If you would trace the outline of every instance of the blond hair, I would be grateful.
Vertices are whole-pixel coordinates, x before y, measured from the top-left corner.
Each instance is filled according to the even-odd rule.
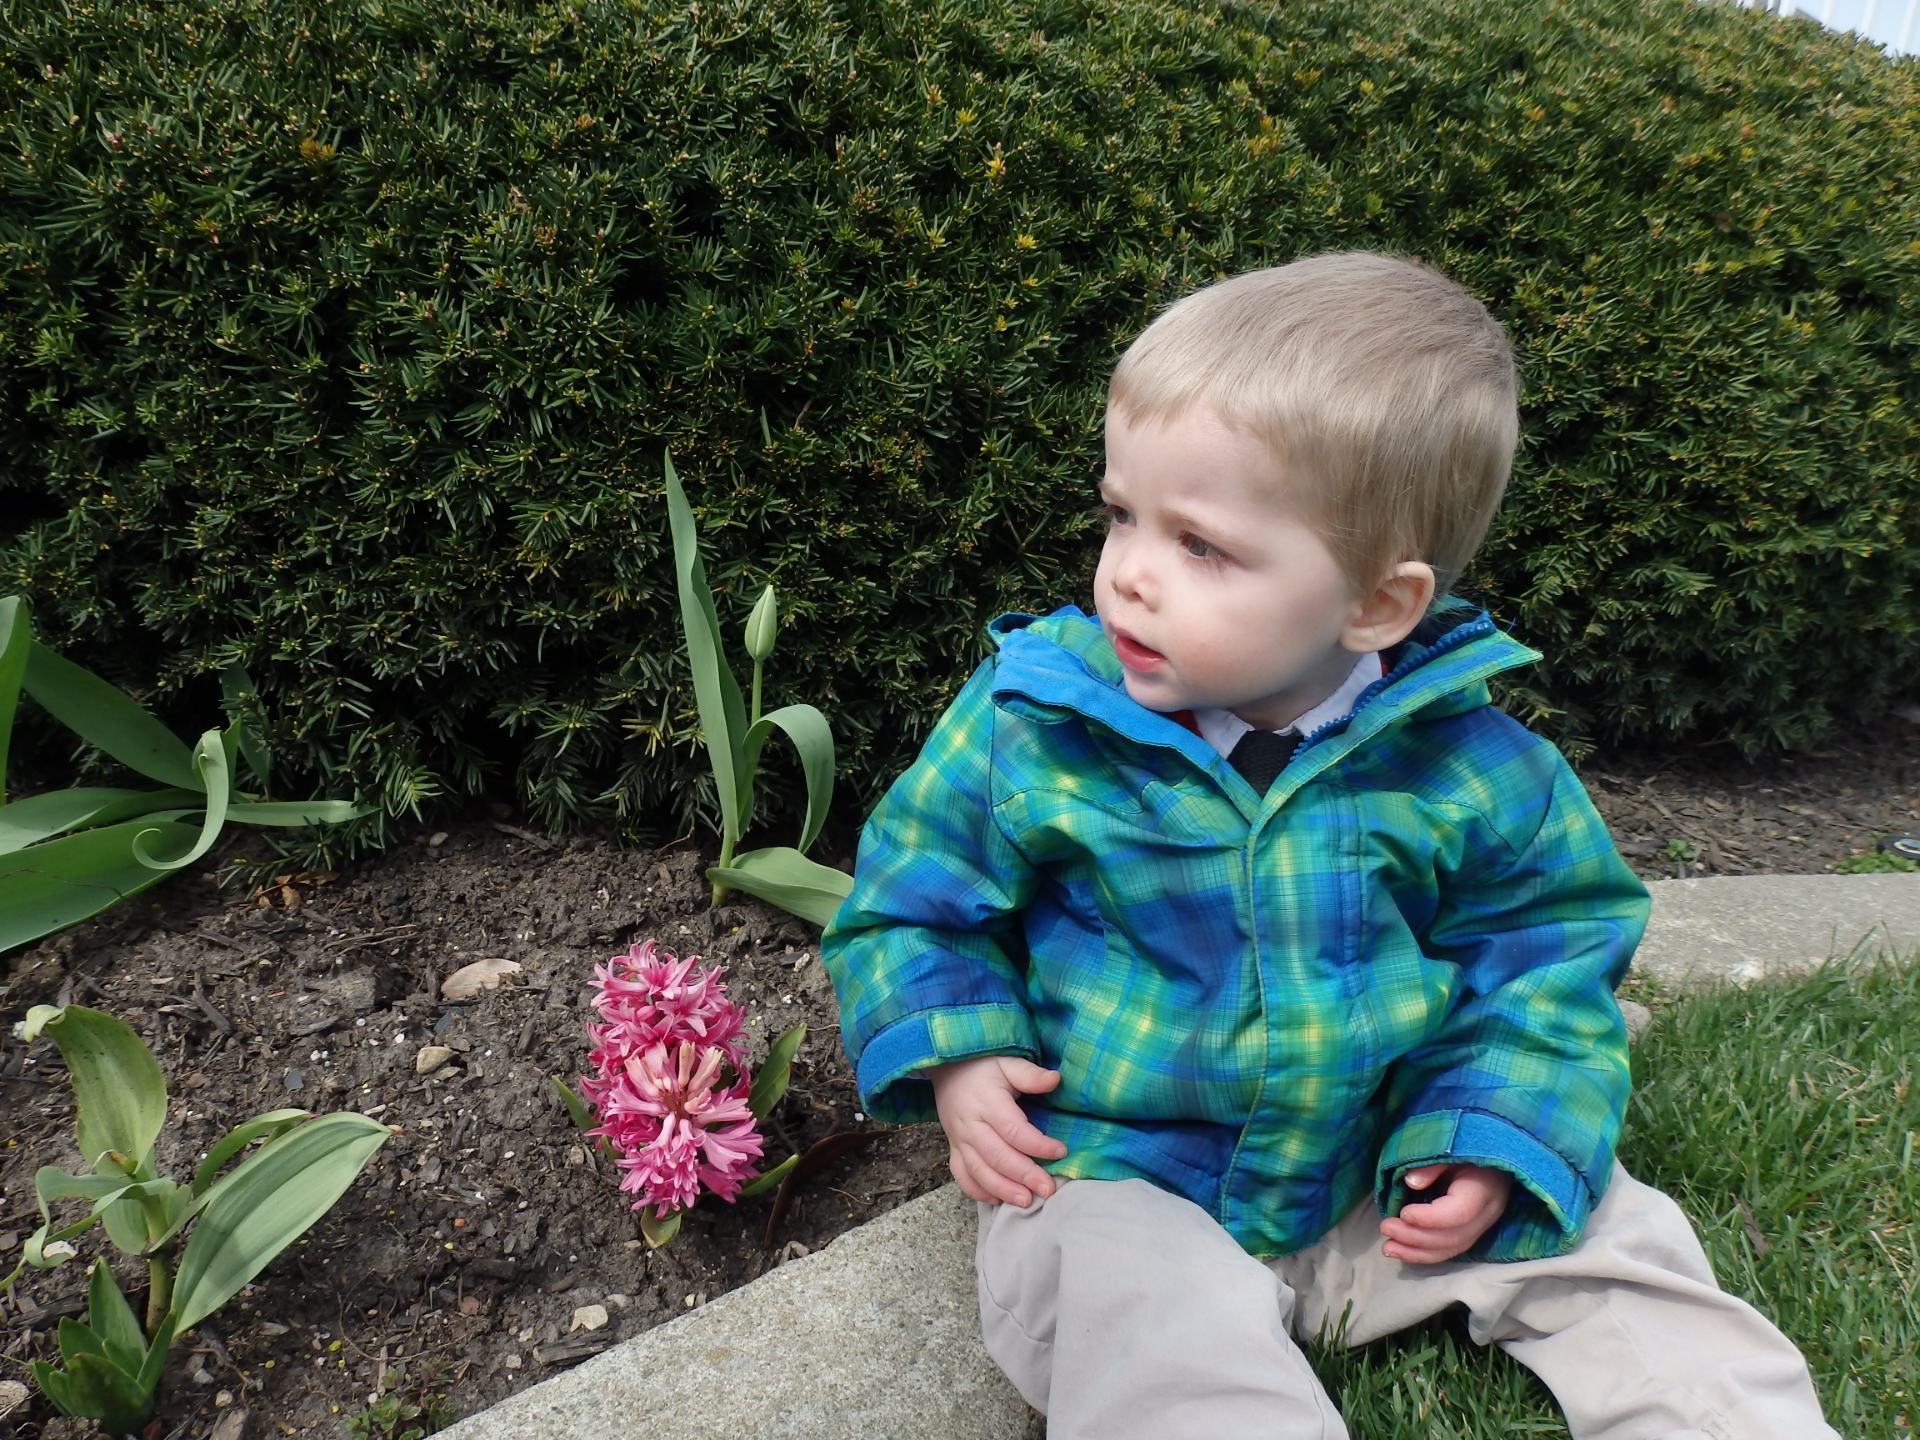
[[[1109,387],[1109,404],[1131,422],[1164,423],[1200,405],[1268,446],[1356,589],[1371,589],[1400,561],[1423,560],[1435,570],[1436,595],[1445,595],[1477,550],[1504,491],[1518,437],[1516,372],[1504,330],[1480,302],[1455,282],[1414,260],[1369,252],[1337,252],[1236,276],[1190,294],[1159,316],[1122,356]]]

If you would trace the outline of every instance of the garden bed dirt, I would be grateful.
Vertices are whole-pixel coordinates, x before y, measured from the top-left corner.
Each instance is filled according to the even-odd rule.
[[[712,909],[695,849],[627,850],[600,838],[545,839],[495,817],[429,830],[335,875],[292,875],[251,895],[193,876],[6,960],[0,1015],[12,1023],[34,1003],[83,1003],[121,1015],[149,1041],[170,1080],[171,1114],[159,1161],[177,1175],[233,1123],[268,1108],[359,1109],[399,1129],[339,1205],[243,1293],[176,1346],[152,1439],[338,1436],[381,1390],[445,1396],[451,1415],[466,1415],[795,1258],[946,1179],[944,1146],[935,1127],[877,1128],[859,1111],[813,929],[751,900]],[[586,983],[596,962],[642,938],[724,966],[734,998],[749,1007],[755,1057],[789,1024],[809,1026],[789,1093],[769,1125],[768,1158],[812,1151],[816,1160],[778,1216],[771,1197],[696,1207],[671,1245],[650,1251],[616,1186],[618,1173],[580,1137],[547,1077],[574,1078],[585,1062]],[[1920,834],[1920,712],[1798,754],[1754,764],[1691,750],[1594,756],[1582,773],[1628,858],[1644,876],[1820,871],[1860,864],[1882,834]],[[32,1174],[45,1163],[76,1169],[70,1096],[56,1050],[1,1038],[0,1105],[9,1119],[0,1164],[0,1267],[11,1268],[37,1220]],[[0,1383],[27,1380],[26,1361],[51,1356],[57,1319],[83,1310],[83,1266],[28,1273],[1,1303]],[[498,987],[457,1005],[442,998],[441,981],[461,965],[501,957],[522,967]],[[34,1397],[0,1420],[0,1432],[35,1437],[77,1433]]]

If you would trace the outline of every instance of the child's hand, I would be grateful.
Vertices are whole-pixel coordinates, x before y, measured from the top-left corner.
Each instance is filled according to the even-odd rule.
[[[1035,1195],[1051,1196],[1054,1180],[1034,1162],[1034,1158],[1057,1159],[1066,1155],[1066,1145],[1039,1132],[1019,1106],[1017,1095],[1049,1092],[1059,1083],[1060,1075],[1016,1056],[987,1056],[931,1067],[924,1072],[933,1086],[940,1122],[950,1144],[950,1171],[967,1197],[993,1205],[1005,1201],[1024,1209]]]
[[[1466,1164],[1422,1166],[1407,1172],[1403,1182],[1414,1191],[1443,1190],[1432,1200],[1406,1204],[1398,1216],[1382,1220],[1379,1230],[1386,1239],[1382,1254],[1412,1264],[1432,1264],[1452,1259],[1468,1250],[1504,1214],[1514,1181],[1508,1172]]]

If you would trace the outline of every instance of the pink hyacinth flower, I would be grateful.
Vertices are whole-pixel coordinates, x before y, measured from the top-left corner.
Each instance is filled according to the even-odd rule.
[[[608,1087],[601,1130],[621,1149],[622,1191],[641,1195],[633,1209],[653,1205],[658,1219],[694,1204],[703,1186],[726,1201],[734,1200],[764,1150],[748,1103],[749,1087],[743,1076],[730,1086],[717,1086],[726,1057],[721,1048],[682,1041],[673,1053],[662,1044],[630,1057]]]
[[[722,1047],[736,1067],[744,1065],[743,1033],[745,1010],[729,1000],[717,966],[700,969],[697,955],[681,959],[647,941],[595,968],[594,1003],[607,1023],[589,1027],[589,1040],[597,1046],[628,1054],[656,1043],[672,1044],[682,1040]]]
[[[606,1137],[619,1152],[623,1191],[638,1194],[634,1209],[652,1206],[658,1219],[695,1204],[703,1189],[734,1201],[764,1150],[748,1101],[752,1089],[744,1061],[744,1009],[729,1000],[718,967],[700,969],[697,956],[681,959],[647,941],[595,968],[594,1003],[604,1023],[587,1025],[593,1074],[581,1077],[579,1088],[602,1122],[591,1134]]]

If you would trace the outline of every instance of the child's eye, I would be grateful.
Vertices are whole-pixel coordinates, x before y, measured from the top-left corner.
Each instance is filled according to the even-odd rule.
[[[1096,513],[1103,517],[1109,526],[1131,523],[1132,515],[1124,507],[1103,501],[1096,508]]]
[[[1221,559],[1224,553],[1210,542],[1189,532],[1180,536],[1180,544],[1193,557],[1199,559]]]

